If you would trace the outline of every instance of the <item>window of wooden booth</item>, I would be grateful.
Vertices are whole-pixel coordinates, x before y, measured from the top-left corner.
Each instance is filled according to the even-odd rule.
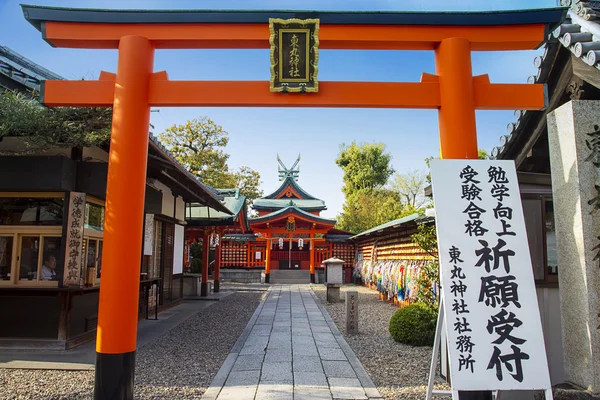
[[[558,269],[556,239],[553,205],[552,198],[542,195],[523,195],[522,200],[523,208],[534,276],[536,283],[541,284],[558,284]]]
[[[17,247],[15,263],[16,264],[15,277],[17,284],[48,284],[52,286],[56,286],[58,282],[59,272],[57,268],[60,255],[62,240],[61,236],[28,234],[17,234]]]
[[[92,238],[88,237],[84,239],[82,254],[82,267],[84,272],[83,279],[89,284],[99,284],[101,277],[102,258],[103,240],[100,238]]]
[[[62,227],[64,208],[64,193],[58,192],[0,192],[0,286],[13,285],[46,286],[58,286],[58,277],[62,268],[61,261]]]

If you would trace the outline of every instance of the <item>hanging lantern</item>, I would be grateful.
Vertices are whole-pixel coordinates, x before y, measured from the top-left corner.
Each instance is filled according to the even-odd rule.
[[[299,250],[300,249],[302,249],[304,244],[304,242],[302,238],[299,238],[298,243]]]
[[[283,249],[284,243],[284,242],[283,238],[279,238],[279,242],[278,242],[280,249]]]
[[[217,233],[213,233],[210,237],[210,247],[214,248],[218,246],[219,246],[220,238],[218,234]]]

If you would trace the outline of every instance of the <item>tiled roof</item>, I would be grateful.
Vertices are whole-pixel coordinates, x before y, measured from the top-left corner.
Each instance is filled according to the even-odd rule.
[[[553,60],[560,46],[569,50],[577,57],[585,63],[600,70],[600,1],[561,0],[559,5],[571,7],[567,13],[567,19],[550,34],[544,48],[544,53],[534,59],[534,64],[538,69],[536,75],[530,76],[526,82],[542,84],[546,83],[549,75],[551,64],[548,60]],[[511,143],[520,132],[519,126],[524,126],[528,119],[541,111],[516,110],[515,115],[516,121],[508,124],[506,134],[500,137],[500,146],[494,147],[490,153],[491,158],[502,158]]]
[[[191,207],[190,214],[191,214],[189,219],[209,219],[213,220],[218,219],[235,219],[242,210],[246,202],[246,197],[240,194],[238,189],[213,189],[222,200],[221,202],[225,207],[231,211],[232,215],[217,211],[210,207],[198,205],[197,207]]]
[[[285,214],[294,212],[310,220],[328,224],[335,224],[336,221],[323,218],[307,212],[298,207],[291,202],[289,202],[287,207],[281,209],[265,215],[260,217],[256,217],[249,220],[250,223],[262,222],[270,220],[277,217],[287,215]]]
[[[300,187],[293,178],[287,177],[282,183],[278,189],[272,193],[268,195],[263,197],[263,199],[274,199],[283,192],[288,185],[298,192],[304,199],[320,200],[315,197],[311,195]]]
[[[286,207],[290,204],[290,200],[297,206],[302,209],[309,210],[323,210],[327,208],[323,200],[315,199],[292,199],[288,198],[272,199],[263,198],[257,199],[253,202],[253,209],[276,209]]]
[[[422,217],[420,214],[417,213],[398,219],[382,224],[351,237],[350,240],[353,240],[376,233],[377,232],[384,231],[385,229],[401,227],[401,226],[410,222],[418,221],[419,222],[427,222],[434,221],[434,217]]]
[[[65,78],[48,70],[21,55],[8,47],[0,46],[0,74],[4,75],[16,82],[32,90],[39,90],[41,81],[48,79],[51,80],[61,80]]]
[[[21,55],[8,47],[0,46],[0,73],[32,90],[40,90],[40,81],[47,80],[63,80],[64,78],[59,75],[52,72]],[[150,131],[149,133],[150,146],[153,147],[182,173],[189,179],[199,186],[208,196],[206,199],[209,204],[223,211],[228,211],[221,203],[223,197],[214,189],[201,182],[199,178],[187,171]]]

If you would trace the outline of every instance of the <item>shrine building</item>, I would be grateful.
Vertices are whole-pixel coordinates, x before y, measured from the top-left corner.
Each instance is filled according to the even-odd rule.
[[[219,214],[208,210],[186,214],[186,238],[198,241],[203,233],[197,227],[219,226],[219,229],[204,228],[204,232],[213,237],[210,241],[215,253],[210,258],[217,276],[223,281],[263,282],[268,283],[296,283],[323,282],[323,273],[322,261],[331,257],[336,257],[345,261],[346,282],[350,282],[354,255],[354,247],[348,240],[353,234],[333,228],[337,221],[320,216],[327,207],[324,201],[308,193],[298,184],[300,156],[291,168],[287,168],[278,157],[281,186],[271,194],[255,200],[251,206],[255,213],[254,217],[246,218],[246,214],[238,206],[245,203],[239,196],[239,192],[230,194],[240,200],[227,200],[228,193],[221,190],[220,194],[225,196],[224,202],[226,206],[235,204],[235,210],[231,208],[234,217],[227,216],[225,220],[215,221]],[[218,240],[213,239],[215,235],[219,236]]]

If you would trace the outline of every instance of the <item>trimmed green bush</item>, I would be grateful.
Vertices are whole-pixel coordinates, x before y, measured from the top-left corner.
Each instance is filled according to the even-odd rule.
[[[437,315],[432,309],[421,303],[416,303],[403,308],[395,312],[390,320],[389,327],[389,331],[394,340],[398,342],[414,346],[433,346],[437,319]]]

